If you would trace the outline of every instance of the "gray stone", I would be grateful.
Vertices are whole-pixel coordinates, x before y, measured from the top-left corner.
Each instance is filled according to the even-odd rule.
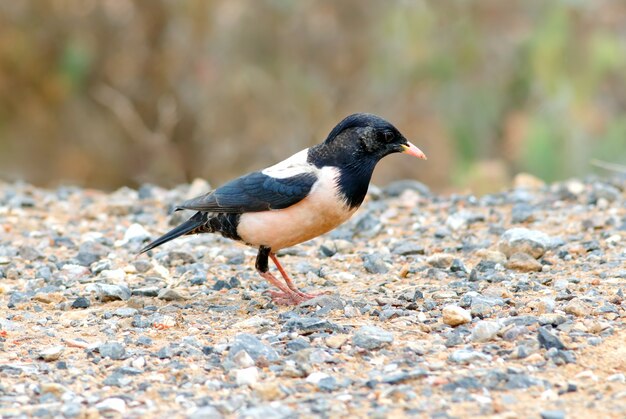
[[[187,299],[187,297],[177,290],[169,288],[165,288],[165,289],[160,290],[157,297],[162,300],[169,301],[181,301]]]
[[[352,340],[356,346],[366,349],[379,349],[393,342],[393,334],[379,327],[366,325],[357,330],[354,334]]]
[[[346,331],[342,326],[324,319],[322,319],[315,317],[297,317],[289,320],[284,324],[284,329],[290,331],[297,331],[306,334],[316,332],[337,332],[342,333]]]
[[[228,357],[229,360],[233,360],[236,355],[241,351],[246,351],[251,358],[255,361],[262,357],[269,361],[277,361],[279,357],[278,353],[271,347],[263,343],[253,335],[244,333],[236,336],[229,350]]]
[[[276,403],[269,404],[248,408],[242,411],[239,415],[239,419],[291,419],[299,416],[290,408],[285,405]]]
[[[219,410],[212,406],[204,406],[199,408],[189,415],[188,419],[220,419],[224,417]]]
[[[416,192],[423,196],[430,196],[431,193],[428,187],[424,184],[418,181],[414,180],[398,180],[390,183],[384,188],[384,192],[386,196],[393,197],[397,197],[401,195],[404,191],[409,190]]]
[[[534,215],[535,209],[534,207],[526,203],[518,203],[513,206],[511,213],[511,222],[515,224],[519,223],[530,222],[535,219]]]
[[[463,349],[459,349],[452,353],[449,357],[449,361],[461,364],[468,364],[477,361],[490,361],[491,357],[481,352],[471,350]]]
[[[546,349],[556,348],[560,350],[565,349],[565,345],[561,342],[559,338],[553,334],[544,327],[540,327],[538,331],[538,339],[540,346]]]
[[[543,267],[541,263],[537,261],[534,257],[526,253],[517,252],[512,254],[506,264],[506,268],[522,272],[541,272]]]
[[[113,360],[120,360],[125,358],[126,353],[124,345],[118,342],[107,342],[102,344],[98,348],[100,354],[103,358],[107,357]]]
[[[116,316],[121,317],[132,317],[138,313],[138,310],[130,307],[121,307],[117,309],[112,313]]]
[[[406,242],[404,241],[399,243],[390,251],[394,254],[403,256],[414,255],[425,255],[425,248],[422,246],[412,242]]]
[[[73,301],[71,307],[74,308],[87,308],[91,306],[89,299],[84,297],[78,297],[77,299]]]
[[[559,410],[544,410],[546,411],[541,411],[540,414],[541,419],[565,419],[566,415],[565,411]]]
[[[87,287],[87,291],[94,292],[99,300],[103,302],[113,301],[120,300],[128,300],[131,295],[130,289],[124,285],[115,285],[100,283],[96,284],[91,284]]]
[[[553,241],[548,235],[540,231],[523,228],[514,228],[506,231],[502,236],[499,245],[499,249],[508,257],[516,253],[525,253],[530,255],[536,259],[540,258],[551,246]]]
[[[449,216],[446,221],[446,226],[453,230],[458,230],[462,228],[465,228],[470,225],[478,222],[482,222],[485,220],[485,216],[482,214],[473,212],[466,210],[461,210],[456,213]]]
[[[382,255],[377,253],[361,256],[364,263],[364,267],[367,272],[374,274],[382,274],[386,273],[390,270],[388,266],[384,261]]]
[[[473,327],[470,339],[474,342],[485,342],[494,339],[501,328],[501,326],[498,322],[494,321],[480,321]]]

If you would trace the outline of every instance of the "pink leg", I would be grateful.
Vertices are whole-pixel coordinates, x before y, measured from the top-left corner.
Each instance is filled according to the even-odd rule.
[[[296,305],[308,299],[300,295],[292,290],[287,286],[275,277],[269,272],[259,272],[261,276],[271,284],[282,291],[275,291],[269,290],[267,292],[275,303],[281,305]]]
[[[269,255],[281,274],[288,288],[294,293],[300,297],[305,301],[314,298],[321,294],[311,294],[305,293],[299,290],[288,275],[278,260],[274,253],[270,253]]]

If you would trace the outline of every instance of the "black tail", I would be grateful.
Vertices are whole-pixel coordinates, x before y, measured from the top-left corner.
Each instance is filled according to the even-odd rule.
[[[198,212],[188,220],[168,232],[155,240],[140,250],[140,254],[155,248],[171,240],[186,234],[192,233],[192,232],[205,224],[208,218],[207,213]]]

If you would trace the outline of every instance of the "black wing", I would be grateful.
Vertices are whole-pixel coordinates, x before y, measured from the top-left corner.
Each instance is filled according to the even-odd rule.
[[[176,209],[187,209],[206,212],[233,213],[256,212],[271,210],[283,209],[295,204],[305,198],[309,193],[313,185],[318,179],[315,173],[309,172],[285,178],[275,178],[259,172],[254,172],[229,182],[212,192],[185,202]]]

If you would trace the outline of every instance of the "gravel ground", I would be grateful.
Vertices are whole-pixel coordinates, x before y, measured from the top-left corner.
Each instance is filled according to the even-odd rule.
[[[326,294],[296,307],[274,306],[263,293],[268,287],[253,270],[255,251],[213,235],[182,238],[139,257],[136,250],[180,220],[184,214],[167,215],[173,204],[205,191],[209,186],[200,180],[168,191],[148,184],[137,191],[124,188],[113,193],[66,187],[47,191],[23,184],[0,184],[0,417],[235,417],[264,419],[290,417],[540,417],[544,418],[621,417],[626,416],[626,179],[587,179],[547,185],[529,176],[518,176],[513,190],[479,198],[465,195],[439,196],[415,181],[396,182],[383,189],[372,187],[366,203],[352,221],[326,236],[282,252],[281,260],[304,290]]]

